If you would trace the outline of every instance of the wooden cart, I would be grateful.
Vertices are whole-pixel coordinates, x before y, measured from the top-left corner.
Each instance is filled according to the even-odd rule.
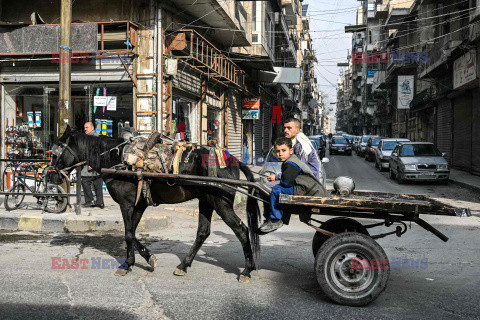
[[[315,271],[317,280],[325,294],[334,301],[341,304],[353,306],[364,306],[376,299],[386,287],[389,278],[390,264],[387,255],[375,239],[393,235],[400,237],[407,232],[407,223],[415,223],[444,241],[449,241],[445,235],[421,218],[422,215],[471,216],[470,210],[452,207],[422,195],[405,195],[375,192],[356,192],[347,197],[341,197],[334,194],[327,197],[308,197],[282,194],[279,201],[283,206],[286,213],[299,214],[300,220],[316,230],[312,244],[312,249],[315,260]],[[263,202],[268,202],[270,189],[264,185],[256,182],[190,175],[180,175],[111,169],[102,169],[102,173],[134,176],[140,179],[160,179],[171,185],[207,185],[213,187],[233,189]],[[370,234],[372,227],[394,227],[394,230],[374,235]],[[380,220],[380,222],[360,223],[356,218]],[[317,215],[336,216],[324,222],[318,219]],[[253,188],[257,190],[256,195],[252,195],[244,188]]]

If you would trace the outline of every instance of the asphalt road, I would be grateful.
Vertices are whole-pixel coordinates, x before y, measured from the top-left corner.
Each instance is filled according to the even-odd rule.
[[[290,225],[262,238],[262,256],[259,262],[260,270],[253,272],[250,284],[236,281],[244,263],[242,249],[237,239],[222,221],[214,221],[211,234],[185,277],[175,277],[172,272],[191,246],[196,232],[195,218],[179,213],[170,229],[139,236],[157,256],[159,264],[153,271],[138,254],[135,269],[125,277],[116,277],[108,262],[101,268],[93,268],[92,261],[120,258],[124,257],[123,234],[56,234],[40,235],[28,233],[0,234],[0,276],[2,287],[0,291],[0,319],[9,319],[252,319],[480,319],[480,278],[480,217],[475,210],[472,218],[444,217],[424,217],[451,238],[446,244],[414,224],[401,239],[393,236],[378,240],[391,261],[422,260],[421,268],[412,268],[410,264],[392,269],[387,289],[378,299],[368,306],[360,308],[342,306],[331,302],[319,289],[313,269],[314,260],[311,251],[312,230],[294,218]],[[356,180],[357,188],[384,191],[434,194],[441,198],[443,193],[449,196],[444,201],[457,201],[474,209],[478,208],[479,202],[469,191],[453,186],[407,185],[398,186],[382,174],[376,172],[372,165],[355,156],[333,156],[327,166],[327,175],[350,175]],[[75,257],[89,261],[86,269],[52,269],[52,258],[70,259]],[[245,213],[242,207],[237,210],[243,218]]]

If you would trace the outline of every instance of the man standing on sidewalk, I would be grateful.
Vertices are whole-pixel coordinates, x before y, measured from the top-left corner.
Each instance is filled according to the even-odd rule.
[[[84,191],[85,201],[82,207],[98,207],[102,209],[104,208],[103,193],[103,182],[99,174],[93,170],[90,166],[86,165],[82,169],[81,173],[82,179],[82,187]],[[84,130],[87,135],[91,135],[98,136],[98,133],[94,129],[93,123],[87,122],[84,126]],[[96,202],[93,201],[92,182],[94,187],[96,198]]]

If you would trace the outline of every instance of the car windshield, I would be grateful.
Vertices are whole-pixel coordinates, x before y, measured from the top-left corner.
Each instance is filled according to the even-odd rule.
[[[370,137],[363,137],[362,141],[363,143],[367,143]]]
[[[385,141],[384,140],[382,149],[385,150],[393,150],[399,142],[397,141]]]
[[[381,139],[379,138],[374,138],[376,139],[372,139],[372,146],[378,146],[379,143]]]
[[[311,142],[313,147],[317,149],[319,148],[319,140],[311,139],[310,140]]]
[[[437,148],[434,145],[430,144],[415,144],[411,145],[404,145],[401,150],[400,156],[403,157],[411,157],[432,156],[441,156],[441,154]]]
[[[336,144],[346,144],[348,143],[346,139],[342,138],[333,138],[333,142],[331,143]]]

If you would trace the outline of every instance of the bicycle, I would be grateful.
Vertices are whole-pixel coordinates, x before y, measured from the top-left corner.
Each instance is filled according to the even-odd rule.
[[[37,204],[41,206],[43,211],[51,213],[60,213],[66,210],[68,202],[66,192],[59,185],[48,182],[48,174],[56,171],[46,165],[42,164],[20,163],[13,172],[14,180],[13,186],[7,191],[11,194],[5,196],[5,208],[9,211],[17,209],[21,206],[25,197],[27,190],[37,199]],[[36,193],[43,194],[65,194],[65,196],[51,195],[53,196],[43,195],[35,195]],[[27,180],[33,180],[33,186],[27,185]]]

